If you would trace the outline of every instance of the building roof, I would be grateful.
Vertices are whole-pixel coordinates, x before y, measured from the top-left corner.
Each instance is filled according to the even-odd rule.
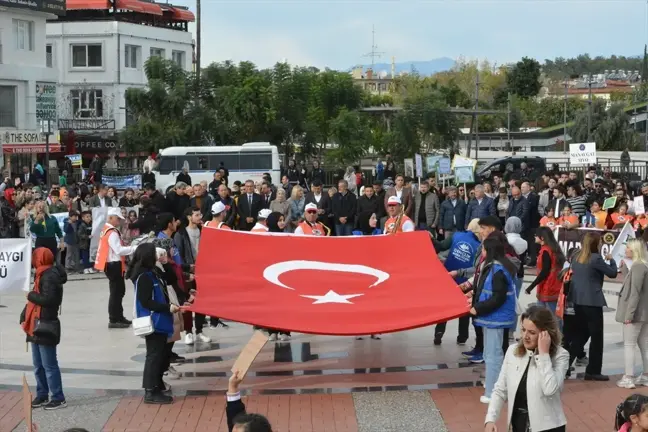
[[[163,16],[175,21],[195,22],[195,15],[185,7],[172,5],[167,3],[160,3],[144,0],[114,0],[114,3],[109,0],[66,0],[67,6],[67,10],[104,10],[125,11],[139,13],[148,15]]]

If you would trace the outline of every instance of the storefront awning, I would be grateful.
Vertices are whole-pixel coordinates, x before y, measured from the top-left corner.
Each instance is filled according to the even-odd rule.
[[[46,153],[46,144],[3,144],[2,149],[3,153],[8,154],[33,153]],[[50,153],[57,153],[62,151],[61,145],[58,143],[49,143],[49,149]]]
[[[171,7],[173,14],[173,18],[179,20],[190,22],[194,22],[195,21],[195,17],[193,13],[191,11],[184,9],[173,7],[172,9]]]
[[[143,13],[162,16],[163,15],[162,8],[157,4],[144,1],[136,0],[117,0],[115,4],[116,9],[128,10],[130,11]]]
[[[66,6],[67,10],[109,10],[112,6],[109,0],[66,0]]]

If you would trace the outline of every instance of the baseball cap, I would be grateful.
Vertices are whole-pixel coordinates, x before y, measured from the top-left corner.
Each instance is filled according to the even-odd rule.
[[[390,198],[389,196],[388,203],[387,201],[388,206],[400,205],[402,204],[400,198],[399,198],[396,196],[391,196]]]
[[[271,210],[267,209],[263,209],[259,211],[258,216],[259,219],[267,219],[270,214],[272,213]]]
[[[212,205],[211,209],[211,213],[214,215],[220,214],[221,213],[226,210],[226,209],[225,205],[221,202],[219,201]]]
[[[310,203],[305,206],[305,212],[317,212],[318,209],[316,204],[312,203]]]
[[[123,220],[124,220],[124,218],[121,213],[121,209],[116,207],[111,207],[108,209],[107,216],[107,217],[114,216],[116,216]]]

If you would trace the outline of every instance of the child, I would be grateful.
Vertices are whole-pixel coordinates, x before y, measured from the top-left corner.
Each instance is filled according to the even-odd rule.
[[[621,228],[628,222],[633,223],[634,217],[627,214],[628,208],[628,204],[624,202],[619,205],[616,212],[612,213],[610,217],[613,223],[613,228]]]
[[[564,205],[562,212],[562,216],[558,220],[558,225],[562,226],[563,228],[568,229],[578,228],[580,224],[579,223],[579,219],[577,215],[572,214],[572,209],[570,205]]]
[[[553,229],[558,226],[558,222],[554,216],[555,212],[555,208],[551,206],[547,206],[545,210],[545,215],[540,221],[540,226],[546,226],[550,228],[551,229]]]
[[[645,214],[641,214],[636,217],[634,221],[634,229],[637,230],[642,230],[642,231],[646,230],[646,227],[648,227],[648,216]]]
[[[593,201],[590,206],[590,210],[583,218],[583,225],[590,228],[605,229],[608,215],[606,211],[602,210],[600,205],[597,201]]]
[[[132,240],[140,235],[138,228],[131,229],[127,228],[129,223],[135,223],[138,219],[136,211],[132,210],[128,213],[127,222],[124,226],[122,234],[122,239],[125,244],[129,246]]]
[[[648,430],[648,396],[640,394],[634,394],[630,396],[617,406],[615,420],[615,431],[624,432],[643,432]]]
[[[77,234],[79,253],[83,270],[85,274],[94,272],[90,263],[90,241],[92,234],[92,214],[88,211],[81,212],[81,220],[78,225]]]
[[[79,214],[76,211],[70,210],[68,219],[64,224],[64,241],[66,245],[66,251],[65,266],[66,270],[73,272],[79,271],[80,264],[79,261],[79,254],[77,230]]]

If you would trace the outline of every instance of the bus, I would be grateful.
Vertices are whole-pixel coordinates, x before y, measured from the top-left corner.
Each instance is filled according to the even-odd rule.
[[[277,147],[267,142],[252,142],[238,146],[170,147],[160,151],[158,164],[153,171],[156,177],[156,185],[158,190],[163,193],[167,193],[176,184],[176,178],[186,164],[189,168],[188,172],[194,185],[203,181],[211,182],[215,171],[222,165],[229,171],[228,184],[232,185],[237,180],[243,183],[247,180],[261,181],[264,173],[269,173],[273,184],[279,184],[281,174],[280,159]]]

